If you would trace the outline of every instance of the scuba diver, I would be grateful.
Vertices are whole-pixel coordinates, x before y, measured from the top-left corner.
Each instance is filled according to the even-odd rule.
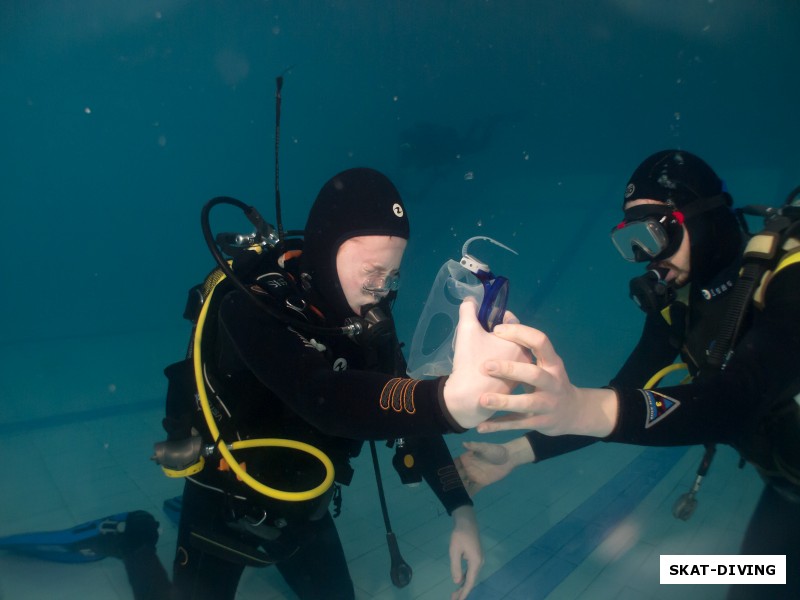
[[[454,581],[462,586],[454,597],[465,598],[475,583],[482,559],[474,513],[441,433],[463,431],[489,415],[477,406],[478,389],[510,390],[509,386],[477,371],[476,361],[490,356],[484,351],[458,351],[452,376],[426,381],[405,378],[406,367],[391,316],[391,304],[398,288],[400,263],[410,234],[406,209],[394,185],[381,172],[356,167],[337,174],[322,187],[308,215],[303,239],[285,237],[273,245],[255,245],[235,250],[228,270],[242,287],[217,270],[191,292],[187,315],[195,324],[190,356],[164,370],[169,380],[165,426],[169,440],[156,448],[159,463],[186,477],[172,583],[177,598],[233,598],[245,566],[275,566],[299,598],[354,598],[353,584],[329,506],[339,509],[342,485],[350,483],[353,472],[348,460],[360,453],[362,441],[402,437],[401,476],[426,480],[455,522],[450,551]],[[521,348],[491,336],[477,322],[475,303],[466,302],[461,310],[464,344],[502,343],[491,350],[522,361]],[[468,563],[466,576],[462,575],[461,559]],[[227,450],[240,449],[235,459]]]
[[[532,392],[516,396],[488,394],[480,398],[483,407],[520,413],[478,426],[480,432],[520,429],[534,430],[504,444],[465,443],[468,451],[456,460],[470,493],[503,478],[518,465],[545,460],[599,441],[652,446],[703,444],[713,451],[713,444],[729,444],[756,468],[766,484],[743,539],[740,554],[786,554],[787,586],[771,586],[768,591],[753,585],[731,585],[728,598],[800,598],[800,407],[797,400],[800,389],[800,187],[792,193],[783,207],[744,207],[743,213],[765,216],[765,230],[748,239],[746,221],[731,210],[732,200],[720,178],[702,159],[685,151],[665,150],[648,157],[632,174],[623,197],[624,220],[611,231],[612,242],[627,261],[644,263],[648,272],[630,281],[630,295],[647,314],[640,340],[615,377],[603,390],[573,387],[559,357],[544,333],[521,325],[503,325],[493,333],[531,348],[539,366],[493,361],[483,366],[500,377],[536,387]],[[647,378],[667,368],[679,354],[692,375],[690,383],[654,389]]]
[[[483,560],[472,503],[463,486],[441,433],[462,433],[494,414],[477,403],[481,392],[510,392],[512,387],[482,371],[479,365],[492,355],[522,361],[529,357],[520,346],[489,334],[494,325],[517,320],[505,307],[508,281],[471,265],[490,293],[461,302],[450,374],[426,381],[409,378],[390,310],[399,286],[399,268],[410,232],[406,208],[396,188],[383,174],[368,168],[349,169],[333,177],[322,187],[310,211],[305,230],[284,232],[281,220],[278,157],[282,76],[276,78],[275,187],[277,231],[252,207],[230,197],[215,197],[202,208],[203,236],[218,266],[200,284],[191,289],[184,316],[194,323],[187,358],[164,369],[169,382],[163,425],[168,439],[155,445],[153,459],[169,477],[186,478],[183,496],[164,501],[166,515],[180,520],[172,583],[155,553],[159,523],[145,510],[114,514],[63,530],[0,537],[0,549],[62,562],[86,562],[113,556],[123,559],[136,599],[234,598],[244,567],[276,565],[289,586],[301,598],[354,598],[354,588],[329,506],[339,515],[342,485],[348,485],[354,472],[348,461],[359,454],[363,440],[369,440],[391,560],[390,578],[396,587],[407,586],[413,573],[403,560],[389,521],[374,441],[387,440],[397,448],[393,463],[404,484],[426,480],[455,522],[449,548],[455,600],[463,600],[474,586]],[[256,228],[253,234],[211,234],[210,209],[223,204],[239,208]]]
[[[441,433],[463,432],[492,415],[476,402],[481,391],[510,392],[510,386],[479,371],[479,363],[494,354],[523,361],[523,352],[517,345],[489,335],[481,315],[502,319],[492,308],[497,296],[462,303],[451,375],[423,381],[405,377],[406,367],[390,311],[398,286],[400,262],[410,233],[406,209],[395,187],[382,173],[359,167],[339,173],[323,186],[308,216],[304,240],[278,235],[250,206],[245,211],[269,243],[259,244],[249,235],[219,234],[234,259],[211,272],[204,283],[191,289],[185,315],[194,325],[189,357],[164,369],[169,381],[164,421],[168,441],[157,443],[154,458],[169,476],[186,478],[182,498],[164,501],[165,513],[180,523],[171,582],[155,551],[160,523],[145,510],[115,514],[64,530],[13,535],[0,539],[0,549],[52,561],[79,563],[114,557],[122,559],[136,600],[233,599],[244,567],[275,565],[299,598],[354,598],[354,587],[329,507],[339,514],[342,489],[354,475],[348,460],[359,454],[363,440],[394,439],[397,452],[392,463],[405,484],[425,479],[455,522],[450,541],[451,573],[458,586],[452,598],[463,600],[474,586],[483,560],[474,512]],[[410,582],[411,570],[401,557],[384,509],[394,584],[399,588]],[[230,198],[216,198],[204,207],[204,234],[211,205],[242,204]],[[376,465],[381,505],[385,504]]]

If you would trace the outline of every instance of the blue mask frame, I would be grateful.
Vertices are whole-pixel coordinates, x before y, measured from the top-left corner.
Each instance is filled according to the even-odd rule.
[[[509,280],[501,276],[496,277],[490,272],[479,271],[476,275],[483,285],[484,291],[484,296],[478,312],[478,320],[486,331],[491,332],[495,326],[503,322],[506,309],[509,291]]]

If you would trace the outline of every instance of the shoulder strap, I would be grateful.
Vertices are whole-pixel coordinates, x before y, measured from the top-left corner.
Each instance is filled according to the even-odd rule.
[[[791,253],[784,254],[788,245],[793,245],[792,228],[790,221],[780,218],[766,221],[764,230],[755,235],[749,240],[743,255],[743,265],[733,291],[733,297],[719,334],[710,350],[707,363],[712,368],[723,371],[732,354],[732,350],[738,338],[742,324],[751,304],[762,307],[767,284],[770,278],[780,269],[800,260],[796,247]]]
[[[789,266],[800,262],[800,241],[794,249],[789,251],[781,258],[773,272],[773,276],[777,273],[784,268]]]
[[[772,278],[780,271],[789,266],[800,261],[800,239],[793,233],[794,227],[789,230],[781,241],[780,250],[780,254],[774,269],[768,270],[764,273],[760,286],[755,292],[753,303],[758,309],[763,309],[767,287]]]

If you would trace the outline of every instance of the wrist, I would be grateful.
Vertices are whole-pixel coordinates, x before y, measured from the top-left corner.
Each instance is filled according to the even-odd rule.
[[[508,462],[515,468],[524,464],[533,462],[535,458],[533,449],[529,441],[526,437],[523,436],[509,441],[503,444],[508,453]]]
[[[466,432],[468,428],[462,425],[459,419],[457,403],[455,399],[457,395],[453,390],[455,384],[452,381],[452,376],[448,376],[439,378],[438,389],[438,393],[439,407],[442,418],[449,432],[458,433]]]
[[[451,432],[462,433],[484,421],[490,417],[494,411],[482,408],[479,402],[480,393],[476,392],[474,385],[465,386],[462,378],[457,378],[452,375],[442,378],[443,382],[441,386],[440,399],[441,412],[449,425]]]
[[[452,511],[451,515],[456,525],[460,522],[465,522],[469,521],[472,522],[476,521],[476,518],[473,506],[471,505],[462,505]]]
[[[619,406],[619,401],[616,391],[610,388],[576,388],[579,396],[581,409],[577,429],[574,433],[599,438],[604,438],[611,434],[617,422]]]

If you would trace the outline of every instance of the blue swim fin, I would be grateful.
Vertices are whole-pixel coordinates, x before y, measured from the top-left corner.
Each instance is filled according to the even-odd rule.
[[[45,560],[67,563],[80,563],[96,561],[111,556],[120,558],[144,546],[155,547],[159,534],[159,524],[151,514],[145,511],[138,510],[113,515],[87,522],[66,530],[26,533],[0,538],[0,549]]]
[[[76,563],[96,561],[114,553],[115,543],[124,529],[128,513],[121,513],[87,522],[65,530],[25,533],[0,538],[0,549],[46,560],[67,563]]]

